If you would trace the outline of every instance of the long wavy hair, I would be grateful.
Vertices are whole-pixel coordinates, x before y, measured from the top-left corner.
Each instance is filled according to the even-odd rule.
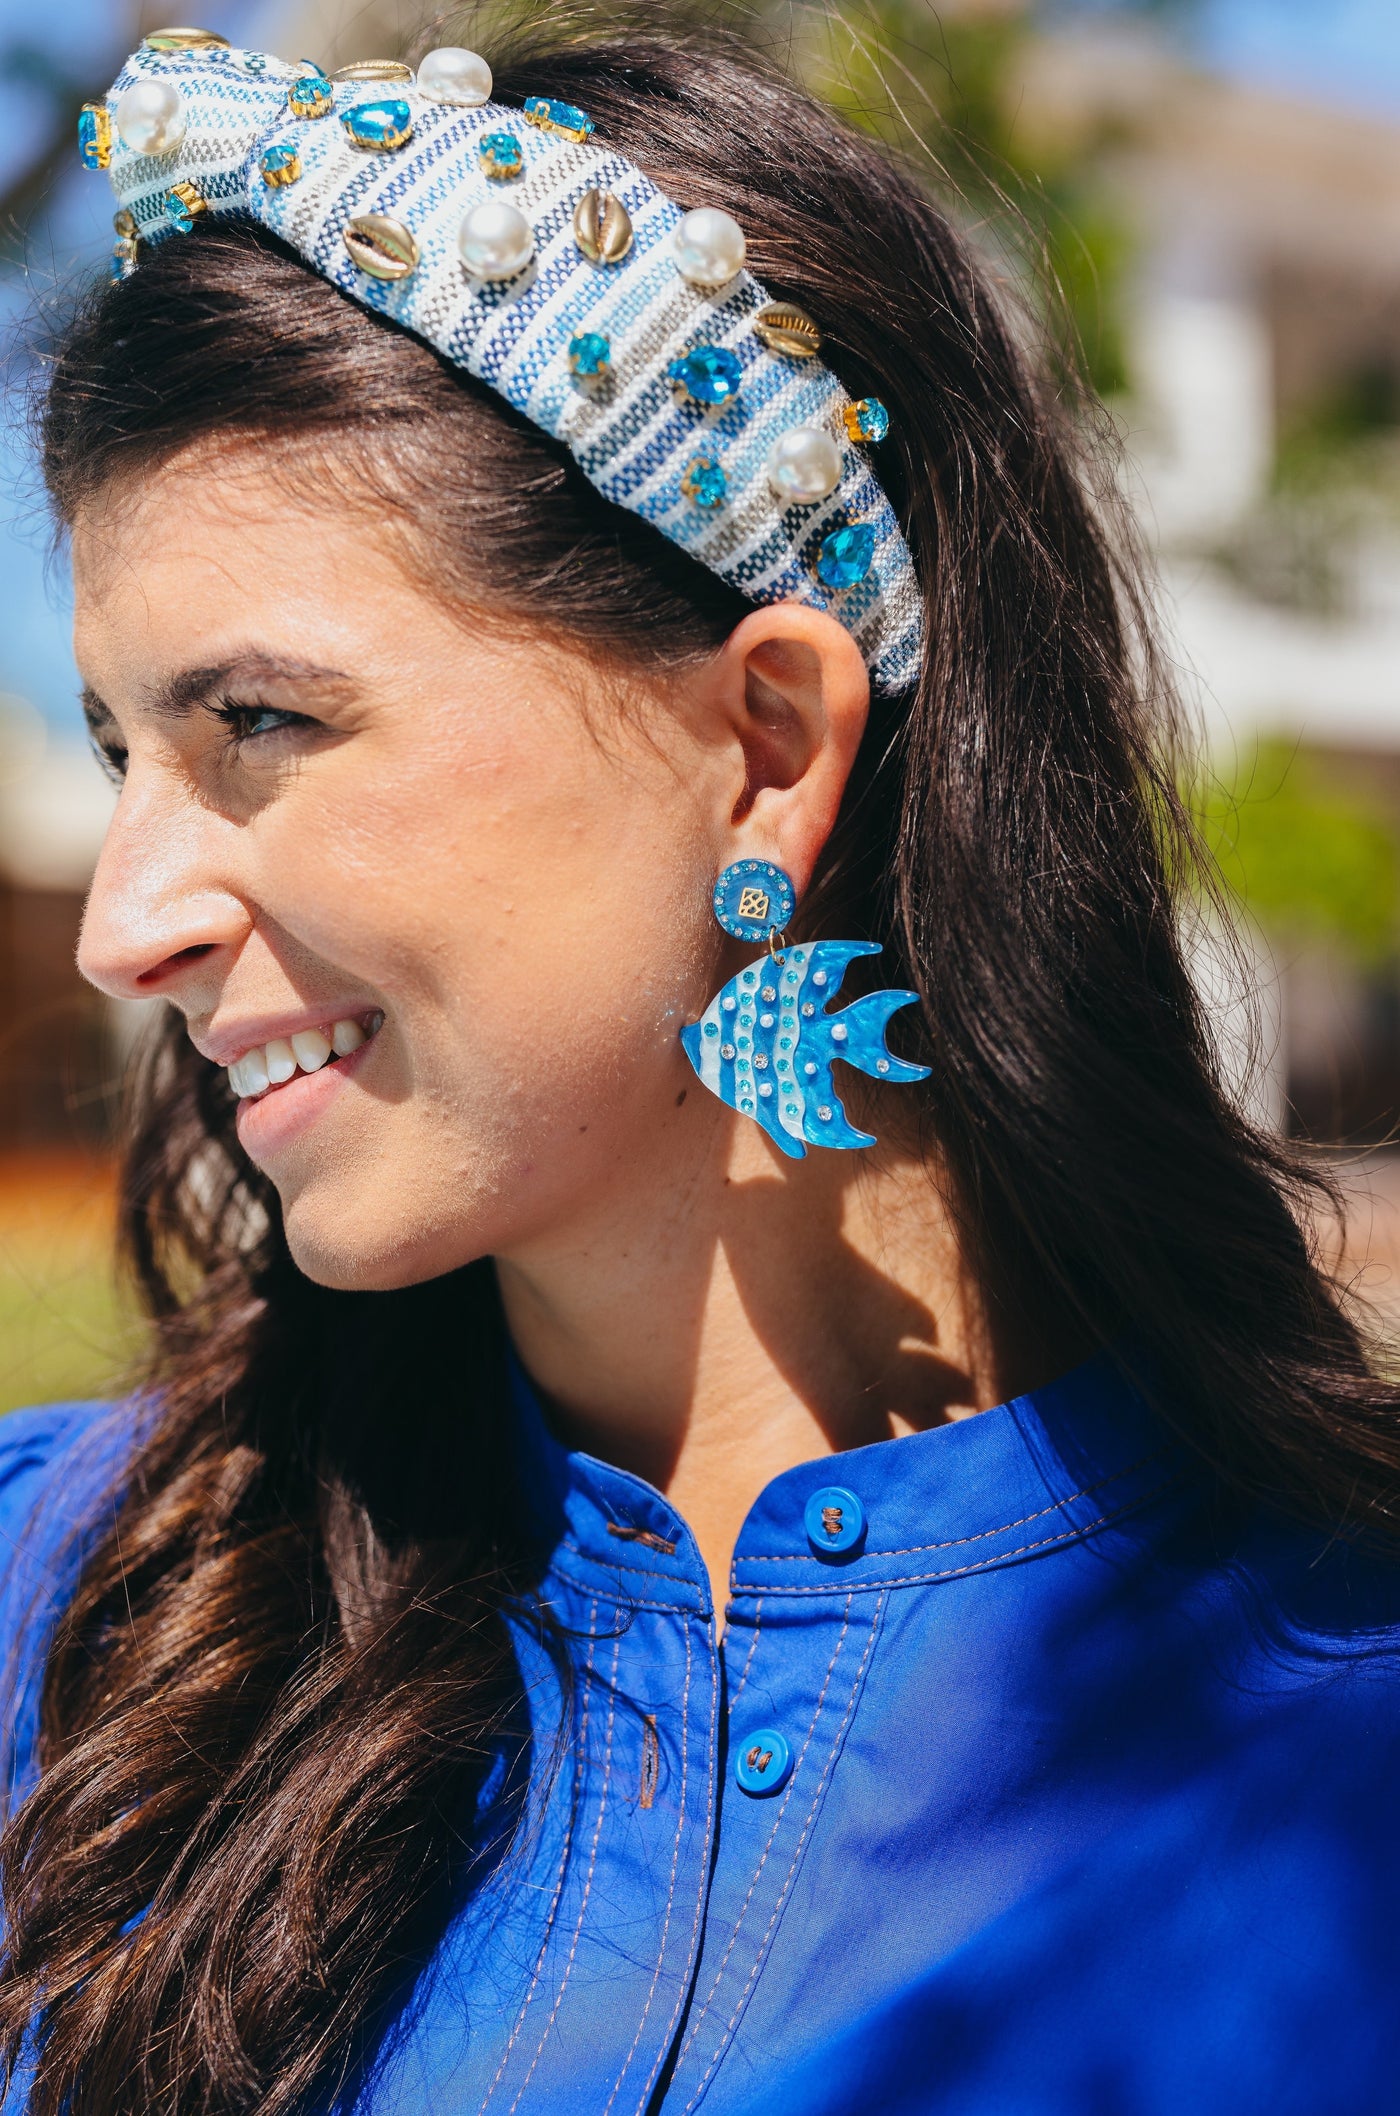
[[[923,583],[928,649],[917,687],[877,705],[806,920],[874,936],[921,996],[929,1079],[919,1108],[991,1299],[1049,1329],[1136,1347],[1167,1415],[1228,1491],[1338,1527],[1395,1534],[1400,1419],[1305,1236],[1308,1176],[1226,1096],[1177,939],[1191,834],[1162,732],[1170,723],[1128,550],[1078,469],[1062,395],[1033,372],[986,277],[917,177],[728,36],[683,29],[581,34],[563,7],[545,32],[492,58],[502,99],[538,90],[575,100],[671,196],[737,213],[758,275],[821,318],[829,361],[853,395],[878,394],[894,422],[880,462]],[[331,1294],[291,1264],[274,1195],[237,1148],[229,1088],[169,1018],[134,1079],[123,1183],[124,1242],[153,1324],[144,1427],[113,1525],[90,1548],[46,1659],[36,1782],[1,1841],[0,2052],[33,2061],[33,2116],[272,2116],[344,2102],[404,1999],[405,1964],[424,1959],[470,1883],[470,1818],[513,1691],[505,1608],[529,1581],[504,1415],[503,1339],[490,1260],[402,1293]],[[344,297],[255,225],[224,218],[153,249],[132,277],[87,299],[55,348],[42,438],[48,487],[61,525],[106,489],[209,439],[280,450],[287,476],[334,474],[371,500],[437,593],[574,639],[600,656],[660,669],[712,651],[745,608],[735,592],[588,486],[563,450],[411,338]]]

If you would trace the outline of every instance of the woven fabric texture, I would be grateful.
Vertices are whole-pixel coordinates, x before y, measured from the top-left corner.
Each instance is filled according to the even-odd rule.
[[[789,599],[831,610],[857,639],[878,688],[897,692],[915,680],[920,662],[920,601],[910,553],[865,451],[845,436],[846,392],[822,362],[770,353],[752,327],[770,294],[745,270],[713,294],[687,283],[674,264],[671,237],[683,211],[597,135],[581,144],[531,128],[520,112],[493,102],[471,109],[431,101],[410,83],[336,82],[331,113],[298,121],[288,106],[288,86],[303,70],[263,53],[220,48],[162,53],[143,46],[128,61],[106,98],[112,116],[127,85],[157,76],[182,95],[188,124],[179,147],[159,157],[132,152],[113,123],[110,179],[145,240],[176,239],[165,205],[174,184],[194,182],[213,213],[252,213],[340,289],[416,334],[567,446],[587,477],[609,500],[638,514],[758,604]],[[494,284],[472,277],[457,253],[458,226],[472,205],[505,198],[534,228],[535,258],[515,279]],[[766,466],[776,439],[799,425],[826,430],[843,450],[842,481],[827,501],[787,507],[770,490]],[[421,260],[406,279],[379,281],[355,266],[342,239],[348,221],[369,212],[389,216],[411,229]],[[631,215],[634,243],[620,263],[593,265],[579,251],[571,225],[578,201],[592,188],[614,193]],[[677,397],[667,366],[699,344],[731,348],[744,370],[738,396],[711,410]],[[865,579],[842,591],[825,588],[814,570],[821,543],[835,528],[867,523],[876,535],[875,559]],[[392,153],[356,147],[340,122],[346,110],[389,95],[410,104],[413,137]],[[525,152],[521,176],[502,184],[485,175],[478,152],[485,133],[512,131]],[[681,490],[686,467],[698,453],[720,462],[728,485],[724,504],[706,510]],[[610,340],[610,374],[599,384],[574,376],[568,360],[569,341],[588,331]],[[273,187],[259,173],[263,154],[278,144],[295,147],[303,172],[295,183]]]

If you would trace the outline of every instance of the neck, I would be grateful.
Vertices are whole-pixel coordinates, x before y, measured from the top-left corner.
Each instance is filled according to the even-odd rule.
[[[633,1167],[623,1195],[595,1202],[587,1224],[537,1241],[497,1265],[508,1324],[521,1359],[544,1394],[562,1440],[649,1480],[683,1514],[698,1540],[722,1610],[733,1545],[744,1517],[766,1482],[795,1464],[972,1414],[1052,1376],[1046,1348],[1016,1344],[984,1298],[933,1167],[880,1152],[812,1154],[802,1163],[780,1165],[757,1128],[725,1119],[687,1171],[674,1131],[651,1181]]]

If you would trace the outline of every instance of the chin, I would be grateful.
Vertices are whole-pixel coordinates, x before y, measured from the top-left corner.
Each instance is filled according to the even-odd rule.
[[[301,1198],[284,1205],[284,1231],[294,1263],[311,1282],[340,1292],[390,1292],[440,1277],[491,1252],[490,1239],[473,1242],[470,1229],[458,1218],[449,1225],[408,1225],[383,1218],[383,1199],[358,1211],[347,1200],[330,1211],[327,1201]]]

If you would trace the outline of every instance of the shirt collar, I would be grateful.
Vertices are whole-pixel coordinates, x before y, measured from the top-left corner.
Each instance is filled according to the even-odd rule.
[[[798,1465],[774,1479],[760,1492],[739,1533],[731,1576],[732,1596],[810,1596],[947,1580],[1052,1553],[1123,1517],[1186,1476],[1187,1454],[1109,1354],[1102,1352],[1049,1385],[957,1422]],[[707,1612],[709,1597],[705,1567],[684,1518],[647,1482],[557,1441],[548,1430],[535,1390],[512,1352],[510,1364],[526,1493],[553,1565],[599,1593]],[[837,1555],[819,1552],[808,1533],[809,1504],[833,1489],[855,1496],[864,1525],[858,1546]]]

